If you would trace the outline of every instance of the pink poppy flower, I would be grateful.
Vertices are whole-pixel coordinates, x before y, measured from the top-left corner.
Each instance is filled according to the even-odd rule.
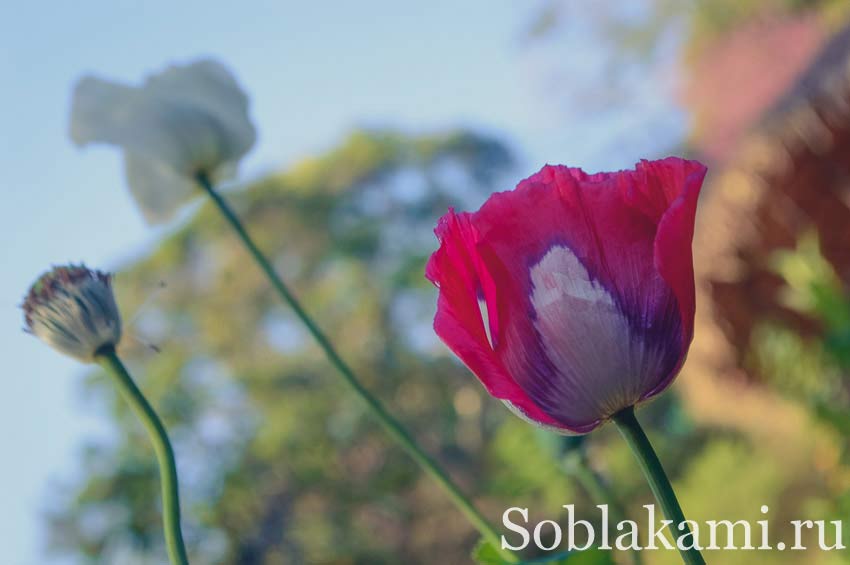
[[[434,324],[436,333],[480,380],[489,392],[526,420],[567,433],[587,433],[622,410],[653,397],[668,387],[682,367],[694,333],[695,291],[691,248],[697,200],[707,168],[697,162],[671,157],[660,161],[641,161],[634,170],[593,174],[561,166],[547,166],[511,191],[494,194],[476,213],[446,213],[435,230],[441,246],[429,260],[425,275],[440,289]]]

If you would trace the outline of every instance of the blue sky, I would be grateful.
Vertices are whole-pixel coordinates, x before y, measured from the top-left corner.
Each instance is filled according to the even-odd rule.
[[[252,112],[260,132],[259,144],[244,163],[243,178],[254,177],[330,147],[357,125],[389,125],[418,131],[460,126],[475,127],[504,137],[520,152],[528,175],[547,162],[579,165],[591,170],[629,167],[639,157],[650,157],[677,140],[686,126],[684,113],[674,107],[655,76],[638,77],[629,86],[629,107],[588,114],[569,105],[570,81],[554,84],[546,79],[553,66],[580,81],[600,55],[601,47],[589,42],[580,21],[572,23],[557,42],[526,48],[521,38],[533,4],[497,0],[409,2],[227,2],[105,1],[6,4],[0,27],[0,73],[5,78],[0,93],[0,224],[5,228],[0,254],[0,341],[4,364],[4,392],[0,397],[0,440],[5,453],[0,468],[0,522],[7,565],[35,565],[66,563],[43,555],[45,536],[42,518],[53,484],[75,478],[78,453],[84,440],[109,435],[107,424],[81,394],[80,382],[85,369],[21,332],[20,299],[34,278],[51,264],[78,261],[110,270],[150,249],[168,228],[151,230],[143,224],[126,191],[117,153],[103,147],[80,152],[67,141],[66,129],[71,86],[80,75],[88,72],[132,82],[170,62],[214,55],[230,67],[253,98]]]

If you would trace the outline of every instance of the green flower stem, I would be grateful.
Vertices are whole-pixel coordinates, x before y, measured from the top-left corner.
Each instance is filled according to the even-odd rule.
[[[485,539],[511,564],[519,561],[515,555],[501,548],[501,538],[493,527],[445,472],[429,455],[425,453],[406,429],[388,412],[377,398],[366,389],[349,365],[341,358],[326,335],[322,331],[279,276],[270,262],[257,246],[231,207],[214,188],[209,179],[204,175],[198,175],[197,180],[231,226],[279,295],[292,309],[322,349],[331,363],[337,370],[344,381],[365,404],[394,440],[438,483],[453,502]]]
[[[188,560],[181,533],[178,482],[174,454],[164,426],[135,383],[116,353],[114,347],[109,346],[101,349],[95,356],[98,363],[102,366],[113,376],[122,396],[145,426],[155,451],[159,466],[162,493],[163,523],[167,551],[172,565],[188,565]]]
[[[610,520],[615,523],[620,523],[625,517],[625,513],[622,507],[602,478],[593,470],[583,449],[575,449],[564,458],[564,465],[566,472],[574,478],[587,492],[596,504],[604,504],[608,506]],[[642,565],[642,558],[639,551],[633,551],[630,553],[632,564],[637,565]]]
[[[665,517],[674,522],[670,527],[677,540],[682,537],[692,532],[685,522],[685,517],[668,478],[659,459],[643,429],[636,418],[633,407],[629,407],[613,416],[613,420],[635,456]],[[697,549],[680,550],[683,561],[687,565],[705,565],[705,560]],[[683,529],[677,528],[681,524],[685,524]]]

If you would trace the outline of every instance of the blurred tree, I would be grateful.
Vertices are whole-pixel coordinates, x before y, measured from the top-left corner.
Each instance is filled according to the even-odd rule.
[[[588,142],[602,145],[601,152],[615,157],[655,155],[668,152],[697,151],[702,159],[728,158],[738,134],[749,129],[771,103],[771,96],[782,94],[824,39],[850,15],[850,3],[841,0],[648,0],[576,2],[545,0],[538,2],[521,35],[526,52],[533,56],[542,98],[549,102],[547,120],[561,119],[565,131],[588,138]],[[605,140],[595,138],[601,124],[618,131]],[[580,57],[574,57],[575,44],[585,44]]]
[[[828,20],[837,23],[843,22],[848,9],[844,0],[751,0],[744,2],[737,0],[633,0],[625,3],[609,0],[594,3],[594,10],[590,11],[585,4],[560,2],[556,0],[545,0],[527,26],[526,35],[530,40],[540,40],[562,33],[571,20],[587,24],[613,47],[612,53],[617,57],[626,57],[635,60],[646,59],[659,47],[667,33],[682,25],[686,26],[688,51],[692,52],[703,48],[722,35],[751,20],[767,16],[796,15],[808,12],[819,12]]]
[[[140,311],[123,352],[172,432],[181,471],[187,536],[197,563],[251,565],[290,563],[466,563],[477,537],[443,495],[383,433],[339,383],[330,366],[275,296],[214,209],[204,206],[148,255],[118,274],[117,291],[124,313]],[[436,245],[430,230],[449,205],[474,209],[488,193],[513,186],[506,178],[512,155],[499,141],[468,132],[415,136],[389,131],[359,131],[326,154],[260,180],[229,197],[259,243],[368,384],[494,518],[510,505],[529,506],[534,519],[558,519],[562,504],[577,502],[581,516],[592,520],[592,500],[560,471],[556,459],[534,429],[507,414],[438,343],[430,327],[436,293],[421,276],[426,258]],[[765,417],[751,395],[738,395],[721,407],[725,420],[747,422],[721,432],[691,420],[688,406],[669,393],[646,409],[644,417],[692,520],[756,517],[760,503],[770,503],[776,540],[787,536],[789,519],[826,516],[821,507],[846,518],[850,474],[835,454],[844,443],[783,405]],[[50,516],[54,549],[93,564],[163,563],[155,467],[143,434],[98,372],[88,382],[94,406],[124,429],[111,440],[90,445],[83,455],[83,477],[56,494]],[[609,66],[592,64],[588,84],[578,107],[587,113],[589,101],[638,115],[625,101],[643,71],[639,64],[623,75],[617,71],[634,60],[670,61],[669,23],[706,27],[705,39],[747,16],[748,3],[645,0],[627,11],[614,11],[615,2],[596,3],[583,33],[605,32],[621,49]],[[821,398],[847,406],[845,348],[797,345],[801,337],[766,326],[752,346],[772,385],[799,403]],[[606,428],[591,436],[588,454],[594,467],[606,476],[629,517],[640,520],[651,498],[632,457],[614,431]],[[826,553],[736,552],[723,563],[835,563],[841,557]],[[751,4],[798,9],[836,5],[829,1],[762,0]],[[577,5],[552,2],[559,23],[571,20]],[[675,562],[676,555],[658,554],[658,563]],[[535,31],[545,39],[558,24]],[[643,127],[644,134],[655,137],[656,127]],[[835,344],[847,336],[835,330]]]
[[[477,540],[463,518],[404,454],[394,447],[331,373],[332,369],[286,309],[280,305],[216,212],[206,206],[149,254],[117,275],[117,293],[124,313],[142,308],[127,340],[123,352],[172,432],[181,473],[188,541],[198,563],[254,564],[305,563],[460,563]],[[501,142],[468,132],[415,136],[389,131],[357,131],[331,152],[264,179],[229,197],[261,245],[368,383],[471,493],[480,492],[481,450],[503,413],[499,405],[492,415],[466,371],[443,351],[430,328],[436,292],[423,278],[424,261],[436,245],[431,229],[450,204],[476,207],[507,173],[512,157]],[[97,563],[162,562],[154,464],[142,432],[98,372],[90,378],[90,393],[111,408],[110,418],[124,429],[115,441],[89,446],[84,457],[85,480],[59,496],[51,514],[54,547]],[[166,287],[143,306],[161,280]],[[156,343],[157,352],[140,342]]]

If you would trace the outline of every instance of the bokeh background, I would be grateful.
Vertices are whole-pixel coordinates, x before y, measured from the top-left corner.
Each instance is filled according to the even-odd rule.
[[[0,527],[4,564],[163,564],[154,463],[146,439],[103,375],[61,357],[22,332],[18,302],[34,278],[50,264],[77,261],[117,271],[117,297],[130,327],[122,351],[173,433],[182,479],[187,537],[197,563],[260,565],[291,563],[466,563],[477,538],[461,516],[345,392],[322,356],[274,296],[215,212],[199,201],[164,229],[144,226],[125,189],[117,152],[103,149],[77,151],[65,136],[71,87],[87,72],[132,82],[171,63],[212,55],[231,67],[250,96],[261,139],[227,192],[254,235],[370,386],[496,521],[507,506],[528,506],[534,519],[559,518],[562,504],[577,503],[583,516],[595,519],[593,490],[574,462],[584,462],[633,518],[651,498],[630,454],[612,429],[602,429],[578,445],[536,431],[508,414],[437,341],[430,329],[436,293],[422,277],[424,262],[436,244],[430,229],[449,205],[474,209],[493,191],[508,189],[548,161],[594,170],[629,168],[636,160],[674,153],[700,158],[711,167],[699,214],[695,250],[699,302],[696,341],[677,386],[641,412],[690,519],[760,519],[759,506],[770,505],[774,541],[788,537],[788,519],[850,519],[850,297],[850,6],[842,0],[675,0],[397,3],[373,2],[167,2],[5,3],[0,29],[0,190],[3,196],[0,294],[4,392],[0,397]],[[725,552],[722,563],[846,563],[847,552]],[[630,563],[628,554],[572,558],[569,563]],[[644,555],[645,563],[676,563],[675,553]]]

